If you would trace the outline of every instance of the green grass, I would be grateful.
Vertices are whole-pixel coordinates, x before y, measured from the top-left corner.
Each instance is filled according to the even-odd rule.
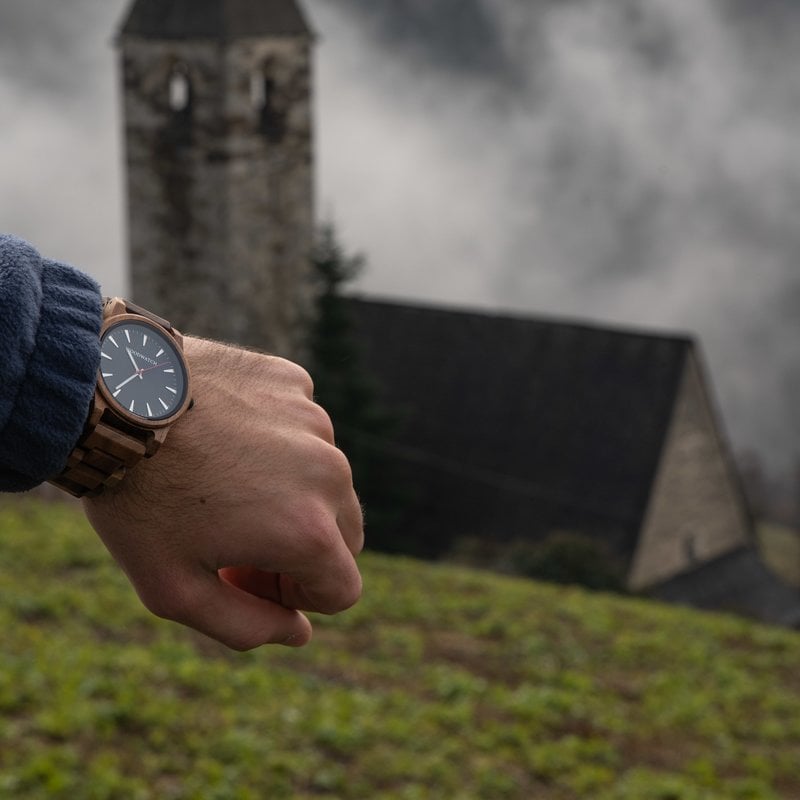
[[[236,655],[194,633],[148,615],[81,517],[70,507],[5,504],[0,509],[0,798],[198,798],[293,798],[436,798],[590,798],[594,800],[749,800],[800,797],[800,637],[795,633],[648,603],[371,554],[364,555],[365,595],[359,606],[340,617],[317,619],[315,642],[301,651],[277,648]]]
[[[763,523],[758,526],[759,545],[763,557],[768,566],[788,583],[793,586],[800,588],[800,532],[791,528],[771,523]]]

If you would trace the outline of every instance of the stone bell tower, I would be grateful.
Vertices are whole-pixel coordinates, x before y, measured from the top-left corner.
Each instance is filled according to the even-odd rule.
[[[312,35],[295,0],[133,0],[118,38],[123,83],[131,287],[131,299],[169,318],[183,331],[267,349],[289,357],[301,357],[303,334],[313,304],[309,260],[313,231],[311,78]]]

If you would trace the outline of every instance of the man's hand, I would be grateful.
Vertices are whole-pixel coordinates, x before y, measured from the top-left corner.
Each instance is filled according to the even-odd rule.
[[[131,580],[144,604],[155,614],[187,625],[241,651],[270,642],[301,646],[311,638],[311,625],[302,610],[332,614],[350,607],[361,595],[361,579],[354,558],[363,546],[362,514],[345,456],[334,445],[333,430],[326,412],[312,400],[312,382],[306,371],[291,362],[187,336],[185,350],[192,375],[195,406],[176,423],[156,456],[137,465],[119,486],[83,503],[89,520]]]

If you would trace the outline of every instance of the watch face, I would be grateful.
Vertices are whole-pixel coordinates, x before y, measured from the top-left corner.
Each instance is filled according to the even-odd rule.
[[[146,322],[123,320],[109,327],[101,338],[101,379],[111,397],[129,413],[146,420],[156,421],[168,419],[182,407],[186,396],[187,382],[183,360],[172,338],[160,328]]]

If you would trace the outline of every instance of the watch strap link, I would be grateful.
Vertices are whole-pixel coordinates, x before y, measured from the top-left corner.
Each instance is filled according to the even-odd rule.
[[[94,496],[120,482],[128,469],[150,454],[145,442],[110,426],[101,419],[90,433],[82,439],[70,455],[65,469],[50,482],[77,497]]]

